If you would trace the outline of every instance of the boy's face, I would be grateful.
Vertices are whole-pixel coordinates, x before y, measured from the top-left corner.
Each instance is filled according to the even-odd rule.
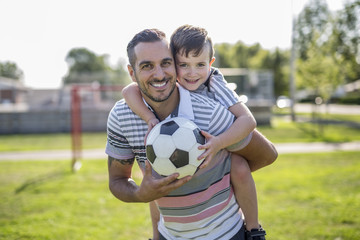
[[[197,89],[202,84],[206,81],[210,73],[211,65],[216,58],[210,59],[209,52],[209,47],[207,46],[203,48],[203,51],[198,56],[194,56],[193,52],[190,52],[188,56],[182,55],[178,53],[176,56],[176,61],[177,79],[180,84],[189,91],[193,91]]]

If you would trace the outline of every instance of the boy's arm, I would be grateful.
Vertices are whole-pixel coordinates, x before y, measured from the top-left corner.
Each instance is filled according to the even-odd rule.
[[[236,119],[229,129],[223,133],[218,136],[224,144],[225,148],[240,141],[246,137],[256,128],[257,124],[256,120],[251,112],[245,104],[241,102],[237,102],[239,103],[235,104],[229,108],[229,111],[233,113],[236,117]]]
[[[249,135],[256,127],[256,121],[254,117],[250,111],[244,103],[240,102],[235,104],[228,109],[236,116],[236,120],[234,122],[226,131],[222,133],[217,136],[213,136],[206,132],[202,131],[202,133],[206,138],[207,142],[199,148],[207,150],[203,154],[199,156],[199,159],[207,158],[203,165],[204,168],[207,165],[220,149],[226,148],[234,144],[239,142]]]
[[[140,91],[138,87],[137,83],[132,83],[128,85],[122,90],[122,95],[132,111],[139,116],[150,125],[155,125],[159,122],[156,118],[154,114],[149,110],[143,101],[142,98]],[[155,118],[157,121],[155,124],[153,123],[152,122]]]

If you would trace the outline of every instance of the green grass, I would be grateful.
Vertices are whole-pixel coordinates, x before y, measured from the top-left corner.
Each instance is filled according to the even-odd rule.
[[[337,142],[360,141],[360,128],[349,127],[349,126],[342,124],[325,124],[321,125],[307,122],[292,122],[281,117],[273,117],[271,126],[259,126],[258,129],[274,143],[299,142]]]
[[[310,154],[295,154],[283,155],[272,165],[254,174],[259,198],[259,218],[268,231],[269,239],[315,240],[330,239],[354,240],[360,237],[360,220],[359,216],[360,202],[360,174],[358,170],[360,166],[359,158],[360,152],[337,152],[330,154],[326,153]]]
[[[76,174],[70,173],[69,168],[70,161],[32,162],[0,162],[0,239],[50,239],[68,240],[103,239],[144,239],[151,236],[151,223],[147,204],[126,204],[114,198],[108,189],[107,182],[107,162],[103,160],[85,162],[83,168]]]
[[[71,240],[98,239],[146,239],[151,236],[151,223],[147,204],[124,203],[114,198],[108,189],[106,160],[98,160],[84,161],[82,169],[76,174],[71,173],[69,169],[70,161],[38,161],[0,162],[0,239],[67,239]],[[360,163],[359,158],[360,152],[336,152],[331,154],[297,154],[281,155],[277,161],[272,165],[254,173],[258,191],[260,221],[267,231],[267,240],[332,240],[336,239],[347,240],[359,239],[360,233],[360,220],[359,216],[360,202]],[[140,173],[137,169],[136,174],[139,183]]]
[[[6,135],[2,135],[0,139],[0,151],[30,151],[34,150],[65,149],[70,149],[72,144],[71,133],[59,133],[57,134],[22,134]],[[84,149],[104,148],[106,141],[106,132],[101,132],[99,133],[82,133],[82,145]]]
[[[320,132],[318,124],[303,122],[294,123],[282,117],[277,117],[273,117],[271,126],[259,126],[258,129],[274,143],[295,142],[337,142],[360,141],[360,128],[353,128],[345,125],[331,124],[323,125],[322,133]],[[2,135],[0,139],[0,152],[5,151],[26,151],[33,150],[56,149],[71,149],[71,135],[66,133],[62,133],[60,134],[32,134],[10,135]],[[106,132],[101,132],[99,133],[83,133],[82,138],[82,145],[84,149],[104,148],[106,141]],[[334,119],[346,121],[352,121],[356,122],[360,117],[356,115],[331,115],[329,119]]]

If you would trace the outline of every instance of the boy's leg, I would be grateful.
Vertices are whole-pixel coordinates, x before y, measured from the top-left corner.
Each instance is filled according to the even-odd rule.
[[[159,238],[158,223],[160,219],[160,214],[155,202],[153,201],[149,203],[151,217],[153,230],[153,236],[152,240],[158,240]]]
[[[231,160],[232,162],[230,175],[232,184],[234,189],[236,199],[245,217],[246,229],[250,230],[254,228],[259,228],[258,218],[258,214],[257,197],[255,183],[252,177],[250,169],[248,164],[246,160],[242,157],[238,155],[232,154]]]
[[[278,155],[276,150],[273,144],[264,136],[257,130],[254,130],[252,138],[248,145],[244,148],[233,153],[243,156],[247,160],[250,167],[251,171],[254,171],[271,164],[275,161]]]

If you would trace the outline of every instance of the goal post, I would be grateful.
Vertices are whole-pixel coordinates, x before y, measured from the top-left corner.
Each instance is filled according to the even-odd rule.
[[[81,108],[82,110],[82,103],[81,105],[82,100],[81,93],[83,91],[100,92],[115,91],[120,91],[125,87],[122,85],[110,85],[88,84],[75,84],[71,86],[71,110],[70,108],[71,114],[71,131],[72,151],[71,168],[73,172],[77,172],[81,168],[82,164],[81,160],[82,160],[82,114]]]

